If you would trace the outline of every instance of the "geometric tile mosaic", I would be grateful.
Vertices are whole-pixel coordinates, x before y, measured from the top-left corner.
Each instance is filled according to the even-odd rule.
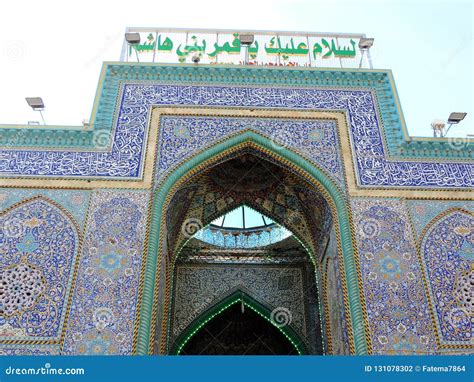
[[[97,191],[93,193],[79,269],[65,341],[61,354],[131,354],[134,322],[136,314],[141,265],[144,257],[143,250],[149,192],[145,191]]]
[[[474,163],[468,160],[471,150],[446,151],[438,156],[435,148],[444,147],[442,142],[405,142],[397,148],[386,117],[399,112],[384,103],[383,94],[393,98],[395,94],[381,92],[374,73],[368,74],[363,86],[320,85],[309,87],[288,82],[283,85],[241,83],[233,86],[229,78],[218,82],[213,76],[212,68],[195,68],[197,73],[210,74],[210,81],[173,80],[139,81],[127,76],[117,80],[113,68],[107,67],[103,89],[113,82],[116,94],[103,91],[97,113],[115,108],[115,114],[110,113],[110,123],[101,131],[88,131],[88,136],[104,133],[106,143],[98,148],[78,141],[69,147],[56,132],[46,132],[62,145],[48,146],[48,140],[22,147],[19,142],[0,148],[0,177],[14,179],[41,178],[41,187],[55,187],[54,179],[138,180],[154,170],[157,184],[180,164],[219,141],[248,130],[269,138],[275,143],[275,153],[282,146],[296,152],[320,168],[345,191],[345,183],[341,147],[336,121],[328,119],[266,118],[162,115],[161,119],[155,167],[143,168],[148,138],[151,105],[228,108],[344,111],[349,125],[349,136],[357,185],[366,189],[392,188],[391,195],[398,195],[398,189],[413,189],[420,193],[426,190],[472,190],[474,186]],[[151,191],[112,190],[34,189],[0,187],[0,355],[111,354],[131,354],[145,250],[147,220]],[[474,326],[472,294],[474,260],[473,201],[462,201],[355,197],[345,196],[350,206],[356,246],[371,349],[374,354],[403,354],[472,353]],[[218,198],[199,207],[183,204],[183,217],[176,208],[168,211],[175,226],[179,227],[188,208],[203,221],[211,220],[217,212],[248,198],[254,200],[254,207],[274,220],[284,222],[292,204],[305,225],[291,231],[313,239],[331,225],[331,215],[309,197],[303,197],[305,185],[292,184],[291,191],[282,189],[259,199],[249,192],[225,204]],[[339,293],[343,288],[337,262],[342,257],[331,260],[328,282],[330,286],[329,317],[339,343],[331,345],[341,353],[347,352],[360,327],[338,313],[344,304]],[[226,280],[219,280],[222,272],[205,270],[202,277],[192,274],[213,298],[220,294],[213,280],[226,289],[234,288],[242,279],[236,269]],[[304,319],[295,306],[295,324],[302,333],[305,329]],[[405,147],[431,147],[433,152],[409,154]],[[182,301],[200,313],[196,294],[188,301],[184,295]],[[196,198],[213,196],[196,182]],[[278,296],[291,305],[300,301],[293,295]],[[165,304],[163,276],[157,304]],[[264,300],[271,285],[266,284],[258,292]],[[31,127],[27,132],[31,144],[38,129]],[[333,232],[330,252],[337,254],[336,241]],[[163,307],[159,305],[156,326],[160,326]],[[191,318],[181,315],[178,321],[185,326]],[[159,257],[163,273],[167,258]],[[391,157],[390,153],[400,150],[405,154]],[[324,73],[313,71],[310,75],[325,77]],[[346,74],[342,71],[333,78]]]
[[[372,345],[374,354],[403,354],[434,353],[436,349],[435,337],[432,326],[429,305],[424,290],[419,262],[407,212],[402,201],[395,199],[382,199],[354,198],[351,202],[353,209],[364,293],[365,298]]]

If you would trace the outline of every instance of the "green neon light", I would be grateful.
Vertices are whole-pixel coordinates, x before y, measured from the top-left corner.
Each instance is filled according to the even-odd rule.
[[[249,304],[247,304],[244,302],[245,305],[269,322],[274,326],[290,341],[297,351],[299,355],[302,355],[303,354],[298,345],[294,342],[292,338],[285,333],[286,332],[282,330],[280,326],[277,325],[271,320],[266,316],[261,313],[256,309],[254,308]]]
[[[218,311],[207,318],[200,324],[199,324],[197,328],[192,331],[186,338],[180,346],[177,352],[178,356],[181,352],[183,348],[196,333],[210,321],[215,317],[217,316],[234,304],[238,302],[236,301],[235,301],[231,303],[226,305]]]
[[[235,304],[239,302],[243,302],[245,306],[249,307],[253,311],[277,328],[284,336],[294,347],[299,355],[305,354],[306,352],[302,347],[300,341],[294,339],[293,336],[289,335],[285,329],[277,325],[269,318],[267,314],[262,313],[261,309],[254,305],[249,301],[247,301],[248,297],[239,293],[238,295],[231,296],[232,300],[216,311],[212,313],[208,316],[201,322],[190,332],[186,336],[181,342],[175,353],[177,355],[179,355],[183,349],[193,336],[197,334],[207,323],[230,307]]]

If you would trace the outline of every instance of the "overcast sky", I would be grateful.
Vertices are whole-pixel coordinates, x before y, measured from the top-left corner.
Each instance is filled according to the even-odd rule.
[[[473,17],[473,1],[376,0],[346,1],[264,1],[260,0],[216,1],[195,0],[191,1],[139,1],[49,1],[18,1],[4,2],[0,13],[0,85],[0,124],[24,124],[30,120],[38,120],[39,116],[30,109],[24,100],[25,96],[41,96],[46,104],[45,119],[48,124],[79,125],[84,118],[89,120],[102,62],[119,60],[124,30],[128,26],[277,30],[354,33],[365,33],[376,40],[371,52],[374,68],[389,68],[393,71],[408,129],[412,136],[432,136],[430,124],[434,119],[446,119],[451,111],[468,111],[467,119],[452,129],[452,135],[474,134],[473,83]]]

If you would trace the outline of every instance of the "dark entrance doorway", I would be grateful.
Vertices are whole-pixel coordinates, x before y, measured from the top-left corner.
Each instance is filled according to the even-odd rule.
[[[210,321],[185,345],[180,354],[189,355],[294,355],[298,354],[295,348],[275,326],[246,306],[242,309],[241,303],[235,303],[223,312],[215,317]]]

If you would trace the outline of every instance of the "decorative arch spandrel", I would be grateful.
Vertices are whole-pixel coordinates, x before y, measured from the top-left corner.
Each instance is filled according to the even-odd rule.
[[[425,283],[431,303],[431,308],[436,327],[437,336],[441,348],[474,348],[474,327],[473,322],[474,302],[472,298],[472,286],[474,282],[474,214],[466,209],[454,208],[446,211],[437,216],[427,225],[422,234],[420,244],[420,256],[424,269]]]
[[[59,344],[66,324],[70,301],[70,295],[73,288],[77,258],[82,239],[78,225],[68,211],[55,202],[43,196],[38,196],[14,204],[0,215],[0,244],[2,259],[0,266],[1,284],[0,342],[29,344],[52,343]]]

